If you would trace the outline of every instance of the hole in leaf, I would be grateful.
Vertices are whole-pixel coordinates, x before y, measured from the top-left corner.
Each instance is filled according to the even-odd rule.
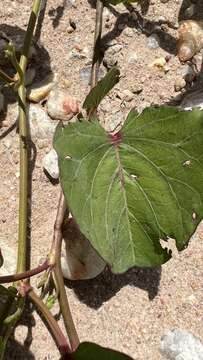
[[[192,214],[192,219],[195,220],[196,220],[197,216],[197,215],[194,211]]]
[[[134,174],[130,174],[130,178],[133,180],[137,180],[138,178],[138,176]]]
[[[67,160],[71,159],[71,156],[68,155],[64,158],[67,159],[69,159]]]
[[[191,160],[186,160],[183,164],[183,166],[188,166],[186,167],[191,166]]]
[[[172,237],[167,237],[167,239],[160,239],[160,243],[163,249],[167,249],[168,253],[172,254],[173,252],[173,254],[177,253],[176,243],[175,239],[171,238]]]

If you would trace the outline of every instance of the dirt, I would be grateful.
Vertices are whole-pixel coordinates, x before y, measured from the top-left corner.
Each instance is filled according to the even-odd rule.
[[[81,341],[92,341],[125,352],[137,360],[162,360],[159,350],[161,336],[170,329],[177,328],[189,330],[202,339],[203,315],[202,287],[203,271],[202,262],[203,258],[203,224],[200,224],[187,249],[179,254],[174,250],[174,258],[160,268],[150,269],[133,268],[125,274],[116,276],[107,270],[94,280],[81,282],[66,282],[66,288],[76,326]],[[133,18],[131,10],[123,6],[111,7],[104,14],[103,43],[104,49],[110,41],[116,41],[116,45],[121,45],[116,57],[121,73],[121,80],[101,106],[100,113],[105,125],[114,128],[121,122],[128,111],[134,106],[141,109],[152,104],[161,104],[178,102],[184,93],[201,83],[201,74],[197,73],[181,92],[176,92],[174,86],[176,80],[185,65],[180,63],[176,54],[177,23],[184,18],[184,6],[191,2],[178,0],[143,2],[143,7],[135,6],[139,11],[138,20]],[[46,7],[41,30],[38,34],[38,78],[42,78],[49,69],[58,74],[62,86],[66,89],[82,103],[89,88],[88,84],[81,80],[80,71],[91,64],[91,58],[95,16],[94,1],[86,1],[76,0],[73,7],[69,7],[70,1],[49,0]],[[30,194],[30,238],[31,266],[35,266],[48,252],[51,240],[59,193],[59,185],[49,181],[42,168],[42,158],[51,148],[51,138],[45,141],[35,140],[32,147],[32,153]],[[1,156],[0,167],[1,180],[0,185],[0,228],[1,236],[12,249],[17,249],[19,160],[18,151],[18,136],[15,124],[17,113],[16,105],[13,98],[9,96],[5,113],[1,116],[0,129],[0,152]],[[28,308],[14,336],[9,343],[6,359],[59,359],[59,354],[46,328],[37,315]],[[12,1],[4,0],[0,10],[0,31],[15,33],[26,30],[32,0],[20,0]],[[161,70],[151,65],[155,59],[161,57],[167,58],[167,70]],[[156,49],[149,48],[149,36],[153,33],[158,34],[159,44]],[[196,15],[200,15],[201,1],[196,1]],[[126,89],[133,93],[132,99],[126,98]],[[134,54],[134,60],[129,63],[129,53]],[[69,25],[74,22],[76,29],[72,32]],[[201,53],[196,56],[201,68]],[[107,70],[102,63],[101,70],[104,74]],[[76,57],[70,52],[78,53]]]

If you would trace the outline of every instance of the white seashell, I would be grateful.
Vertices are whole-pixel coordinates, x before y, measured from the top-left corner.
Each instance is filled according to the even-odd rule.
[[[103,271],[106,265],[104,261],[93,248],[90,243],[86,238],[80,231],[74,219],[70,218],[66,220],[63,230],[63,235],[65,246],[64,254],[62,254],[61,260],[61,264],[64,277],[71,280],[82,280],[95,278],[98,275]]]

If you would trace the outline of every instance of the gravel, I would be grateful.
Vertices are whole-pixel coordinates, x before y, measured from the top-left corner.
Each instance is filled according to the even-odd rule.
[[[203,345],[201,341],[190,332],[183,330],[175,329],[170,331],[165,335],[163,337],[161,343],[161,352],[167,359],[172,360],[203,360]]]

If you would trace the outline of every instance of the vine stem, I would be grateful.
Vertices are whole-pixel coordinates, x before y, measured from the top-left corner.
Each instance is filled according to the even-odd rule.
[[[22,54],[20,60],[20,67],[22,71],[23,77],[22,75],[21,83],[18,89],[19,119],[19,126],[20,148],[20,173],[19,196],[19,220],[18,243],[18,250],[17,269],[17,273],[24,272],[26,269],[26,259],[27,237],[28,208],[28,143],[28,128],[26,112],[26,93],[24,80],[28,59],[31,44],[34,30],[41,3],[41,0],[34,0],[24,41],[23,49]]]
[[[72,352],[78,347],[79,343],[79,339],[73,320],[70,309],[69,304],[66,293],[61,265],[61,256],[62,234],[62,226],[65,215],[67,208],[66,201],[63,193],[61,189],[60,195],[56,218],[54,228],[54,233],[51,253],[51,257],[55,257],[54,276],[54,281],[55,279],[58,294],[58,298],[61,312],[63,317],[64,323],[69,340],[70,342]]]
[[[59,296],[59,302],[64,322],[65,327],[68,335],[72,352],[78,347],[79,343],[79,339],[72,317],[66,293],[65,289],[64,284],[63,276],[61,268],[61,255],[62,233],[62,226],[66,211],[67,207],[65,198],[63,193],[61,190],[60,196],[54,228],[54,233],[51,251],[51,257],[53,256],[55,259],[54,275],[57,288]],[[94,46],[94,51],[92,67],[91,74],[91,89],[97,84],[98,80],[98,74],[100,62],[100,45],[102,29],[103,7],[103,3],[101,0],[97,0],[96,15],[95,29]]]
[[[22,54],[21,56],[19,65],[21,69],[21,74],[18,74],[20,78],[20,84],[18,88],[18,96],[19,118],[20,163],[20,172],[19,195],[19,218],[18,241],[17,270],[17,273],[21,273],[26,271],[26,260],[27,238],[28,206],[27,207],[28,197],[28,130],[26,112],[26,97],[25,82],[24,82],[29,53],[35,26],[41,4],[41,0],[33,0],[33,4],[24,41]],[[13,329],[20,317],[24,308],[25,302],[25,297],[19,297],[18,303],[17,316],[15,316],[6,329],[1,357],[3,360],[5,348],[5,345]]]
[[[72,359],[70,354],[71,352],[65,337],[62,332],[57,322],[44,303],[38,296],[31,287],[30,289],[26,290],[28,291],[28,296],[33,304],[35,305],[42,315],[47,323],[55,340],[61,355],[66,355],[66,360],[70,360]]]
[[[52,265],[46,260],[43,264],[33,269],[20,273],[11,275],[1,276],[0,277],[0,284],[14,282],[26,279],[38,274],[52,267]]]
[[[100,50],[101,38],[102,30],[103,10],[103,6],[104,8],[103,1],[101,0],[97,0],[96,5],[96,18],[95,25],[94,44],[94,49],[92,66],[91,75],[91,88],[92,88],[97,84],[98,80],[98,75],[100,63]]]

